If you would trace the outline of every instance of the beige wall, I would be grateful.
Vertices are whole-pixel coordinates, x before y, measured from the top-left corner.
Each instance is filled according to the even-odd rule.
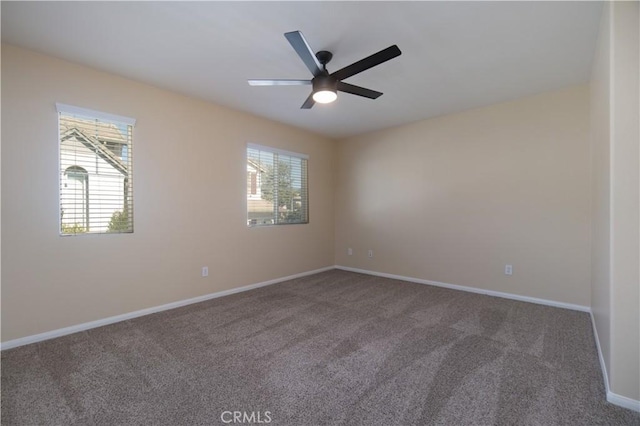
[[[639,263],[640,255],[639,140],[640,136],[639,79],[640,72],[639,57],[639,8],[637,2],[611,2],[604,5],[599,38],[594,60],[591,83],[592,200],[592,308],[604,361],[608,375],[610,391],[624,397],[640,401],[640,276]]]
[[[612,51],[611,62],[612,66],[611,129],[611,260],[611,356],[610,387],[612,392],[635,399],[640,400],[640,242],[640,189],[639,160],[640,116],[639,99],[640,93],[639,78],[640,74],[639,57],[639,2],[614,2],[610,4],[612,17]]]
[[[610,371],[610,294],[609,290],[610,278],[610,179],[609,175],[610,147],[610,68],[609,64],[610,24],[610,9],[605,5],[603,9],[597,45],[592,68],[590,86],[590,101],[591,117],[590,128],[591,150],[591,233],[592,237],[591,252],[591,288],[592,310],[606,371]]]
[[[341,141],[338,147],[338,164],[336,194],[336,264],[345,266],[586,306],[590,305],[590,278],[589,143],[589,87],[580,86],[368,134]],[[505,264],[513,264],[513,276],[504,275]],[[367,258],[367,249],[374,249],[373,259]],[[355,250],[352,256],[347,255],[348,246]]]
[[[316,135],[39,54],[2,45],[2,341],[9,340],[231,288],[333,265],[333,175],[335,142]],[[136,118],[134,134],[135,234],[58,237],[58,162],[57,119],[55,101]],[[252,142],[309,154],[311,224],[251,229],[246,227],[246,182],[245,143]],[[200,277],[201,266],[209,266],[210,276]]]

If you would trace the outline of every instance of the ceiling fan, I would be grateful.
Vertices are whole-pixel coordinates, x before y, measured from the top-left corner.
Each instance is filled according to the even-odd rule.
[[[343,82],[343,80],[401,55],[401,52],[397,45],[393,45],[330,74],[326,69],[326,65],[332,58],[332,53],[324,50],[320,51],[315,54],[300,31],[292,31],[284,34],[291,45],[313,75],[312,80],[302,80],[282,79],[270,80],[266,79],[248,80],[249,85],[254,86],[306,85],[312,85],[312,92],[303,104],[300,109],[309,109],[316,103],[329,103],[336,100],[338,91],[373,99],[379,98],[383,93]]]

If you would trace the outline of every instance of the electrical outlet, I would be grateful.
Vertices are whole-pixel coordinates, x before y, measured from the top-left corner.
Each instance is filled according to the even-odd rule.
[[[209,272],[207,266],[203,266],[205,267],[202,267],[202,277],[207,277]]]
[[[371,250],[368,250],[368,256],[369,258],[373,258],[374,254],[373,255],[373,250],[369,249]]]
[[[353,251],[352,248],[348,248],[347,250],[347,254],[350,256],[353,255]]]
[[[504,272],[506,276],[507,275],[511,276],[513,273],[513,266],[508,264],[506,266],[505,264],[505,268]]]

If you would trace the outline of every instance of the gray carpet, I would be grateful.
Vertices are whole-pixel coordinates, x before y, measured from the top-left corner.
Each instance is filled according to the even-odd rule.
[[[216,425],[233,419],[233,411],[247,412],[244,420],[281,425],[639,425],[640,415],[607,403],[589,316],[583,313],[335,270],[2,352],[2,425]]]

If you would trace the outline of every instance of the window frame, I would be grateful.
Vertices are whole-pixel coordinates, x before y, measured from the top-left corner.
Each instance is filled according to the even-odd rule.
[[[309,155],[297,152],[290,151],[265,145],[253,143],[247,143],[244,150],[244,160],[245,188],[244,192],[245,210],[245,220],[247,228],[261,228],[276,227],[286,225],[308,225],[310,222],[309,169]],[[249,194],[247,190],[247,172],[246,170],[249,159],[249,150],[251,149],[268,152],[273,154],[287,156],[297,158],[305,161],[304,174],[304,181],[307,186],[303,189],[306,193],[306,216],[305,221],[297,222],[278,222],[266,224],[251,224],[249,217]]]
[[[133,150],[133,131],[137,119],[128,117],[104,112],[57,102],[55,103],[57,118],[57,137],[58,187],[58,236],[63,237],[93,235],[103,235],[134,234],[134,218],[133,214],[134,206],[134,200],[132,188],[130,183],[132,179],[133,169],[133,160],[132,156]],[[66,114],[109,123],[130,126],[131,137],[127,145],[127,164],[129,168],[129,175],[124,178],[124,185],[129,185],[130,196],[131,220],[131,229],[126,231],[114,232],[104,231],[67,233],[63,232],[62,193],[62,179],[66,177],[66,170],[63,170],[62,158],[61,121],[61,114]],[[89,176],[87,173],[86,182],[88,188],[89,180]],[[90,219],[88,216],[85,221],[90,224]],[[128,202],[125,198],[124,203]],[[87,203],[89,199],[87,195]]]

